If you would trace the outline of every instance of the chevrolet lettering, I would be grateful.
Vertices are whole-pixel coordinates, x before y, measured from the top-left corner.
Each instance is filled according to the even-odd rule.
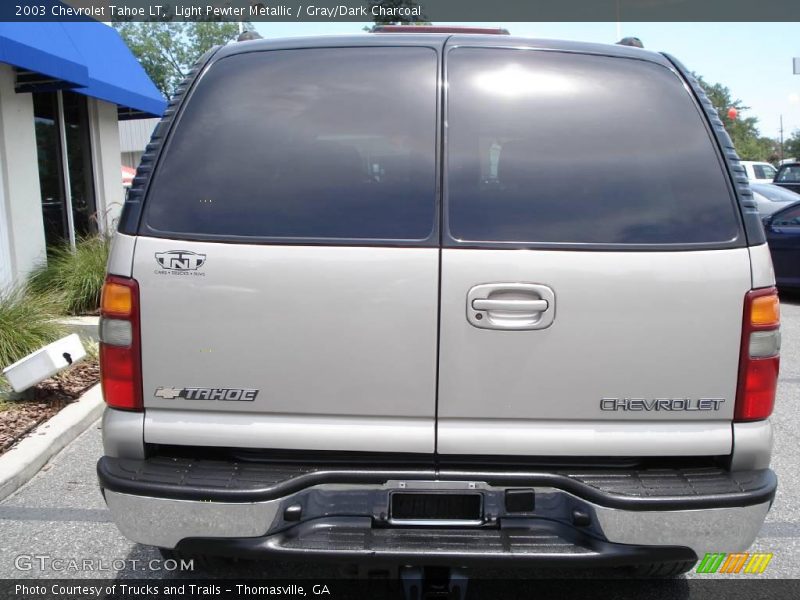
[[[603,398],[600,403],[601,410],[608,411],[717,411],[725,401],[724,399],[710,398],[691,399],[687,398],[657,398],[653,399],[635,398]]]

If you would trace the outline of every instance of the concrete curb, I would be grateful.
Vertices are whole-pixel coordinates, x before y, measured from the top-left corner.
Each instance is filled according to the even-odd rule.
[[[100,384],[91,388],[75,402],[67,406],[52,417],[40,425],[17,444],[0,457],[0,500],[4,499],[23,485],[30,479],[53,457],[102,416],[104,405]]]
[[[65,317],[57,320],[65,326],[70,333],[77,333],[81,338],[93,340],[95,342],[99,340],[99,317],[95,316],[86,316],[74,317]]]

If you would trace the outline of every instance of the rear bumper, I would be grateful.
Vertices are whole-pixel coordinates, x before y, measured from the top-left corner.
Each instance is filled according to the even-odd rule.
[[[520,562],[535,563],[539,567],[564,568],[601,568],[657,562],[683,562],[699,558],[690,548],[674,546],[643,546],[611,543],[580,532],[572,527],[557,523],[538,520],[517,520],[492,529],[424,528],[376,528],[369,517],[339,517],[313,520],[275,534],[252,538],[227,539],[193,538],[185,540],[177,546],[182,552],[215,554],[255,558],[267,556],[282,559],[297,559],[367,563],[420,564],[431,566],[470,566],[509,565]]]
[[[776,487],[775,474],[767,470],[730,473],[721,469],[637,471],[621,470],[570,472],[345,469],[160,458],[136,461],[103,457],[97,467],[106,501],[122,533],[136,542],[164,547],[242,555],[269,555],[434,564],[460,564],[519,561],[550,565],[601,566],[693,559],[708,552],[745,550],[752,543],[769,509]],[[389,511],[391,494],[400,490],[442,493],[471,491],[483,497],[480,524],[427,523],[415,526],[394,522]],[[536,504],[531,511],[507,511],[504,499],[507,488],[534,490]]]

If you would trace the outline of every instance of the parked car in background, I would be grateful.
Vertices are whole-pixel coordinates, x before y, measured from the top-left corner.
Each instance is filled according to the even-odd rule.
[[[753,194],[758,206],[758,212],[762,218],[772,214],[784,208],[790,204],[800,201],[800,194],[774,184],[768,183],[751,183],[751,187]]]
[[[777,285],[784,288],[800,289],[800,201],[778,211],[771,215],[764,218],[764,225],[773,263]]]
[[[780,167],[774,180],[775,184],[795,192],[800,192],[800,162],[785,163]]]
[[[750,181],[757,182],[771,183],[777,173],[777,169],[771,164],[767,162],[747,161],[742,161],[741,163],[744,168],[748,178]]]

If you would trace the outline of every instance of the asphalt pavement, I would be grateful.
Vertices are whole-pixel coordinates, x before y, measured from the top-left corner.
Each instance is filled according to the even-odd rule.
[[[194,571],[169,571],[156,549],[131,543],[121,535],[111,520],[97,486],[94,466],[102,451],[100,425],[98,421],[50,462],[27,484],[0,504],[0,578],[140,578],[157,579],[213,576],[283,578],[289,576],[319,578],[335,576],[340,571],[328,566],[298,563],[263,563],[218,561],[207,567],[196,565]],[[782,309],[783,344],[778,395],[773,421],[775,428],[775,445],[772,465],[779,477],[779,487],[775,503],[751,551],[774,553],[773,558],[762,578],[800,578],[800,471],[796,468],[800,461],[800,297],[784,298]],[[691,573],[674,584],[686,591],[694,578],[720,577]],[[652,582],[642,581],[638,596],[652,599]],[[501,575],[516,578],[543,574],[537,572],[515,571]],[[682,592],[669,597],[688,596]],[[497,574],[484,571],[483,576]]]

